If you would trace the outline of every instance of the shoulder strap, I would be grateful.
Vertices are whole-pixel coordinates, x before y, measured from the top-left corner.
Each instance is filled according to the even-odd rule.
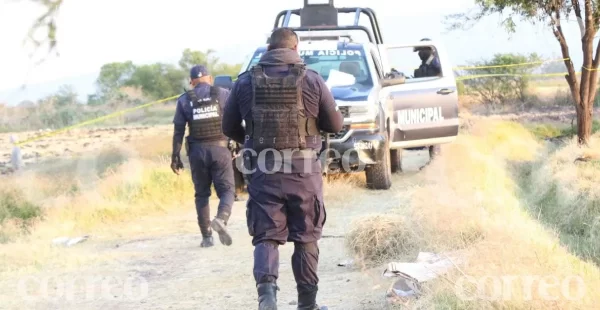
[[[293,64],[290,69],[290,73],[291,73],[297,77],[300,77],[305,72],[306,68],[305,64]]]
[[[214,86],[210,86],[210,90],[209,92],[211,99],[212,102],[218,101],[219,97],[219,87]]]
[[[198,98],[196,94],[194,89],[189,89],[191,90],[187,90],[186,92],[190,98],[192,102],[193,103],[194,103],[198,102]]]

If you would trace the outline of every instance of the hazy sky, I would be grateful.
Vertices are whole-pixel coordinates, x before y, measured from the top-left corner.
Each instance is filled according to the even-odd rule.
[[[74,84],[79,78],[86,85],[77,87],[80,91],[89,92],[93,84],[93,79],[102,65],[109,62],[131,60],[137,63],[164,61],[176,62],[184,48],[201,49],[213,48],[217,50],[224,61],[242,62],[257,44],[263,44],[272,27],[276,14],[283,9],[302,7],[303,0],[266,0],[252,1],[230,0],[207,1],[189,0],[152,1],[132,0],[65,0],[58,21],[58,41],[60,56],[51,58],[45,63],[36,67],[27,55],[32,51],[31,46],[23,46],[22,42],[31,24],[42,10],[30,1],[0,0],[0,56],[0,101],[12,101],[16,98],[14,89],[25,83],[31,87],[18,96],[21,100],[23,95],[36,96],[35,89],[65,81]],[[377,13],[386,43],[399,43],[428,37],[444,42],[455,65],[487,57],[495,53],[514,52],[536,52],[548,57],[560,57],[559,45],[545,25],[520,24],[520,32],[509,40],[509,35],[498,25],[499,17],[489,18],[467,32],[460,31],[446,33],[442,20],[446,14],[466,11],[474,6],[473,1],[465,0],[392,1],[374,0],[335,0],[336,6],[363,6],[367,4]],[[567,34],[573,45],[573,58],[580,59],[579,31],[575,22],[565,22]]]

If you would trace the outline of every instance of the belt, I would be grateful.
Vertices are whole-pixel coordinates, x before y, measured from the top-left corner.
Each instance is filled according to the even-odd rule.
[[[190,142],[190,145],[207,146],[219,146],[228,148],[229,146],[229,142],[224,140],[220,140],[216,141],[198,141]]]
[[[317,151],[313,149],[279,149],[281,150],[277,150],[277,152],[282,153],[290,153],[292,154],[291,158],[312,158],[318,155]],[[254,156],[257,157],[259,156]]]

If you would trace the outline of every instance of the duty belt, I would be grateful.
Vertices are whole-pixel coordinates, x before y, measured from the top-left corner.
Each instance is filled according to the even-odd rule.
[[[289,153],[292,153],[292,158],[309,158],[318,157],[318,154],[316,150],[312,149],[283,149],[281,150],[277,150],[275,151],[281,154]],[[258,158],[259,156],[258,154],[256,155],[249,153],[249,157],[250,155],[254,158]],[[272,151],[268,152],[272,154]]]
[[[225,140],[219,140],[215,141],[196,141],[189,143],[193,145],[206,146],[219,146],[228,148],[229,146],[229,142]]]

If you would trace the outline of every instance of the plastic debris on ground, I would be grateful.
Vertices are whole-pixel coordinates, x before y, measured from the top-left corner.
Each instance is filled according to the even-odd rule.
[[[80,237],[71,238],[67,237],[62,237],[56,238],[52,240],[53,245],[60,245],[69,247],[86,241],[89,237],[90,236],[84,236]]]
[[[387,268],[383,273],[383,277],[391,277],[398,278],[387,291],[386,296],[388,303],[405,305],[422,295],[422,283],[435,279],[456,267],[462,260],[455,254],[438,254],[427,252],[420,252],[415,262],[410,263],[404,262],[392,262],[388,264]]]

